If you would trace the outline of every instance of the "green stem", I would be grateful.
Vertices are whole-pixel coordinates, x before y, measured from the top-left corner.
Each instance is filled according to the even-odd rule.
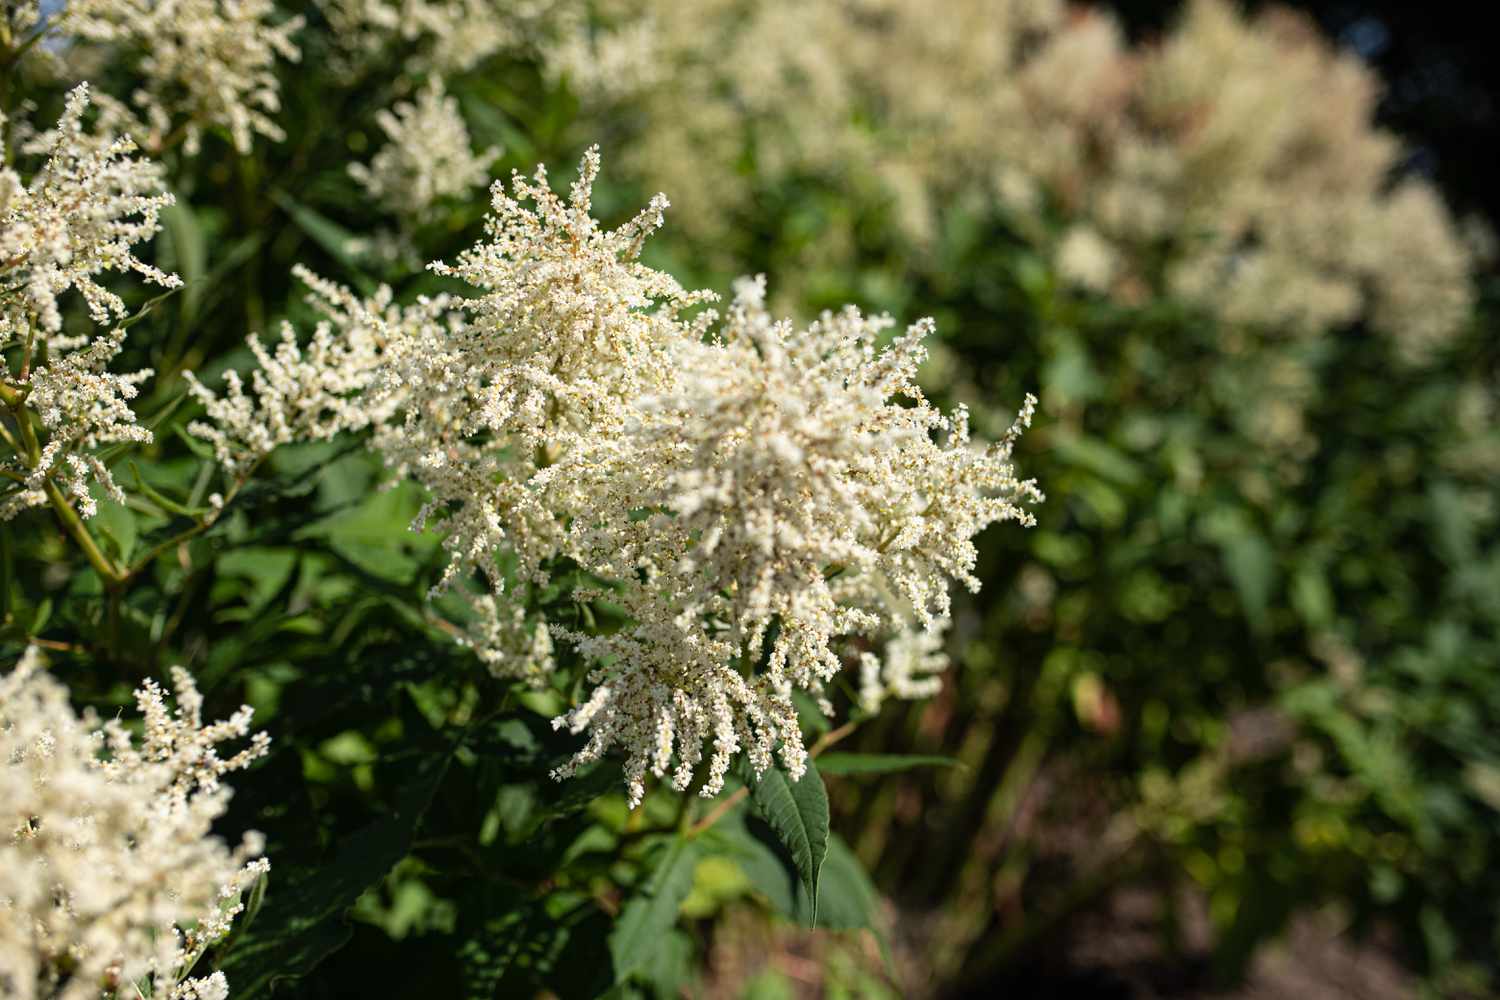
[[[126,575],[99,547],[74,509],[55,482],[48,478],[44,486],[44,492],[66,531],[84,553],[89,562],[105,581],[107,586],[116,587],[125,581]]]
[[[248,480],[255,467],[253,467],[235,480],[223,498],[222,507],[211,516],[200,520],[190,527],[150,548],[125,569],[123,580],[128,580],[150,565],[159,555],[195,537],[212,526]]]

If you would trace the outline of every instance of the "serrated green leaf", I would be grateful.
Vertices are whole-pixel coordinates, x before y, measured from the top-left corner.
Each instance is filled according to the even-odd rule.
[[[811,921],[818,927],[841,930],[875,928],[878,911],[878,893],[852,850],[836,835],[830,835],[825,863],[821,871],[820,890],[821,903]],[[798,885],[796,905],[798,912],[811,914],[811,901],[802,887]]]
[[[748,781],[751,799],[756,811],[774,831],[790,855],[810,900],[811,922],[816,923],[819,877],[827,851],[830,818],[826,789],[817,769],[810,760],[800,780],[793,781],[780,769],[769,770],[758,778],[752,776]]]

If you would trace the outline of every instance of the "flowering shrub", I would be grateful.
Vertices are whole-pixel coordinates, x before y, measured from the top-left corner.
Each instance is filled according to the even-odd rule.
[[[813,758],[887,699],[935,691],[953,580],[977,590],[975,535],[998,520],[1031,524],[1042,493],[1011,462],[1034,399],[994,445],[971,440],[966,411],[935,408],[915,382],[931,320],[890,341],[891,319],[848,307],[803,325],[767,313],[764,279],[743,280],[726,315],[642,257],[669,204],[660,194],[623,226],[603,227],[592,210],[602,157],[589,148],[565,198],[543,168],[494,183],[482,237],[463,245],[463,217],[501,147],[480,152],[445,79],[512,47],[484,4],[467,11],[498,34],[470,36],[445,4],[405,12],[395,33],[380,5],[328,5],[326,24],[281,16],[271,4],[199,4],[78,3],[11,17],[4,39],[7,81],[66,98],[56,130],[34,126],[33,103],[8,105],[2,276],[7,640],[30,644],[6,687],[3,713],[21,817],[8,881],[0,898],[9,928],[0,983],[24,996],[248,996],[309,972],[345,941],[351,910],[401,936],[379,903],[382,884],[398,892],[427,843],[497,855],[476,883],[465,864],[434,863],[419,892],[466,895],[429,929],[455,935],[453,976],[472,989],[489,978],[548,987],[566,973],[597,989],[652,975],[700,861],[755,851],[772,886],[790,875],[802,895],[781,908],[815,922],[823,895],[843,926],[876,926],[865,877],[829,832],[827,802]],[[337,51],[328,85],[359,88],[407,41],[424,53],[394,63],[393,96],[369,116],[386,142],[369,158],[342,162],[342,190],[374,203],[398,224],[361,240],[286,191],[258,188],[275,143],[296,163],[320,136],[284,116],[279,60]],[[261,702],[278,739],[219,762],[213,744],[246,733],[250,708],[204,728],[202,694],[179,670],[175,720],[149,680],[137,696],[147,732],[140,748],[112,721],[100,746],[35,661],[37,644],[53,651],[76,696],[107,705],[111,675],[148,674],[163,655],[182,653],[216,686]],[[200,339],[217,324],[213,266],[264,278],[262,203],[280,203],[314,250],[283,271],[307,289],[310,329],[291,298],[273,347],[249,329],[249,364],[222,364]],[[618,910],[582,890],[624,897],[617,930],[576,939],[610,947],[611,964],[579,970],[470,952],[497,943],[492,922],[545,911],[559,946],[585,922]],[[246,805],[287,877],[254,923],[230,935],[240,896],[264,872],[259,835],[232,853],[208,832],[229,806],[217,778],[261,758]],[[398,670],[330,733],[295,707],[335,676],[309,667],[327,658]],[[277,527],[277,503],[355,477],[382,479],[372,549],[342,536],[350,502],[302,504],[301,527]],[[539,6],[516,44],[545,55],[583,21]],[[274,791],[290,766],[309,782],[315,829],[301,828]],[[299,622],[345,625],[275,667]],[[571,851],[603,836],[623,868],[603,876]],[[134,83],[91,115],[84,73]],[[508,904],[490,897],[497,862],[529,887]],[[333,469],[284,467],[325,447],[342,449]],[[349,788],[321,768],[341,760],[367,769]],[[207,235],[215,225],[243,235],[223,257]],[[182,295],[143,301],[131,276]],[[566,852],[535,870],[538,836]],[[415,553],[404,568],[379,552],[392,546]],[[154,367],[115,371],[116,362],[145,355]],[[367,618],[383,593],[398,616]],[[404,704],[388,726],[378,700]],[[209,201],[227,182],[245,197]],[[341,266],[353,288],[318,274]],[[836,887],[819,877],[833,851]]]
[[[115,718],[100,725],[92,715],[76,716],[68,703],[67,689],[43,671],[37,649],[31,646],[0,684],[0,787],[5,805],[7,839],[0,848],[0,982],[9,997],[89,998],[129,990],[141,996],[209,999],[229,995],[222,971],[189,978],[200,956],[229,932],[247,891],[259,885],[268,868],[259,834],[248,834],[233,851],[209,833],[211,824],[225,812],[228,795],[219,778],[268,752],[263,732],[227,761],[218,757],[216,744],[248,734],[251,709],[244,708],[226,721],[205,726],[201,720],[202,698],[187,671],[173,669],[177,711],[168,709],[162,690],[149,680],[135,693],[145,732],[140,742]]]
[[[1372,124],[1376,79],[1296,17],[1197,0],[1159,43],[1128,43],[1112,16],[1043,0],[950,3],[943,17],[901,0],[829,2],[76,0],[7,5],[0,40],[0,656],[0,801],[16,813],[0,835],[0,994],[207,999],[271,995],[676,996],[721,991],[747,924],[813,928],[815,946],[910,995],[984,987],[1113,886],[1146,881],[1168,901],[1186,884],[1207,898],[1217,968],[1231,975],[1297,911],[1336,900],[1358,919],[1396,922],[1438,989],[1483,982],[1485,922],[1464,909],[1464,886],[1489,878],[1500,760],[1485,733],[1500,700],[1473,664],[1494,656],[1495,356],[1474,316],[1479,259],[1428,182],[1400,173],[1402,145]]]
[[[628,90],[620,100],[641,105],[643,121],[629,161],[647,184],[674,190],[706,248],[730,246],[762,190],[804,177],[863,191],[870,202],[886,201],[904,237],[930,247],[945,205],[1000,205],[1068,282],[1133,305],[1166,295],[1230,323],[1280,335],[1311,335],[1359,321],[1402,344],[1402,357],[1418,357],[1456,334],[1472,305],[1469,252],[1435,190],[1415,177],[1392,183],[1402,146],[1372,123],[1379,82],[1356,58],[1333,50],[1303,18],[1274,8],[1251,20],[1227,0],[1190,0],[1175,28],[1158,41],[1131,47],[1108,11],[1070,8],[1059,0],[961,0],[935,19],[920,5],[891,0],[853,0],[811,5],[787,1],[751,5],[691,2],[641,5],[662,13],[651,56],[671,66],[651,88]],[[805,257],[826,259],[847,232],[830,225]],[[731,60],[716,57],[727,45],[749,56]],[[592,100],[603,115],[617,113],[606,97]],[[742,168],[746,148],[755,149],[754,172]]]

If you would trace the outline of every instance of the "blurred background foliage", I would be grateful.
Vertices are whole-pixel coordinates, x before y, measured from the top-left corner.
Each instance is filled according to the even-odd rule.
[[[819,923],[861,934],[798,931],[808,903],[742,803],[695,841],[670,838],[675,825],[702,820],[663,792],[629,815],[609,767],[558,786],[545,773],[571,746],[543,724],[573,692],[510,693],[450,642],[424,595],[444,564],[435,539],[405,531],[421,500],[410,487],[377,493],[380,465],[354,443],[284,448],[214,527],[179,545],[185,515],[218,486],[199,446],[174,431],[192,417],[178,374],[245,365],[245,336],[314,321],[288,276],[297,262],[365,291],[390,281],[403,301],[440,286],[419,267],[474,242],[486,205],[476,197],[406,231],[350,182],[346,168],[382,142],[374,114],[417,85],[415,42],[399,38],[353,69],[319,5],[306,5],[300,66],[281,66],[284,143],[257,142],[247,156],[211,136],[197,156],[164,153],[178,200],[155,244],[156,263],[187,280],[134,326],[122,364],[156,368],[137,410],[157,423],[157,443],[114,466],[121,482],[141,484],[128,508],[104,504],[99,533],[141,573],[124,589],[74,571],[44,511],[1,526],[7,641],[41,636],[78,697],[111,706],[138,680],[184,661],[219,704],[249,700],[276,741],[272,758],[238,784],[231,820],[268,831],[274,868],[266,906],[223,957],[237,996],[257,996],[281,979],[295,996],[472,995],[914,996],[1091,987],[1106,995],[1184,995],[1237,983],[1309,913],[1400,964],[1394,995],[1490,996],[1500,970],[1500,347],[1482,223],[1494,218],[1492,74],[1469,23],[1376,1],[1303,5],[1337,46],[1371,60],[1391,84],[1345,114],[1376,113],[1408,141],[1380,161],[1370,197],[1384,198],[1398,178],[1434,179],[1459,216],[1450,234],[1464,261],[1462,315],[1416,351],[1370,307],[1391,274],[1431,264],[1432,243],[1401,228],[1357,230],[1389,263],[1348,272],[1356,305],[1296,333],[1222,308],[1224,295],[1183,295],[1169,266],[1190,240],[1175,230],[1111,251],[1131,282],[1091,281],[1061,249],[1090,214],[1088,193],[1053,191],[1039,168],[1028,198],[1001,198],[983,146],[967,161],[940,146],[953,121],[892,96],[929,87],[919,58],[877,45],[880,25],[932,12],[896,3],[845,3],[861,34],[835,38],[890,78],[836,106],[816,74],[827,53],[767,60],[734,36],[804,42],[773,4],[599,3],[581,21],[594,46],[649,16],[667,39],[644,83],[588,76],[546,31],[446,77],[478,148],[501,147],[496,176],[544,162],[561,168],[596,141],[606,157],[596,213],[617,221],[672,175],[700,178],[646,256],[685,282],[724,290],[736,274],[766,272],[785,309],[805,315],[846,302],[939,322],[925,385],[997,433],[1027,390],[1043,401],[1018,460],[1050,495],[1033,532],[993,532],[982,547],[983,588],[956,611],[945,690],[929,702],[886,709],[838,750],[951,758],[958,763],[867,775],[852,757],[825,767],[833,824]],[[1016,67],[1046,38],[1102,16],[999,1],[961,5],[970,27],[1019,17]],[[1149,54],[1183,14],[1176,3],[1120,2],[1119,51]],[[1123,958],[1090,942],[1122,934],[1120,901],[1143,901],[1147,946]],[[129,93],[127,65],[104,60],[90,79],[104,93]],[[1277,239],[1254,227],[1234,233],[1231,266]],[[563,587],[537,597],[554,621],[582,613]],[[641,920],[653,948],[621,951],[620,925]],[[1303,47],[1314,22],[1280,20],[1274,33]],[[1254,209],[1278,220],[1307,204],[1291,198]],[[980,74],[985,99],[1010,83]]]

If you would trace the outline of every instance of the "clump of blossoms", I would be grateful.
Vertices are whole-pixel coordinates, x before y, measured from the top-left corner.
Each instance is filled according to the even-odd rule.
[[[301,53],[291,38],[304,24],[300,15],[279,20],[273,0],[69,0],[55,21],[58,31],[86,42],[104,45],[130,59],[146,82],[131,98],[144,116],[152,148],[182,137],[189,152],[197,151],[204,128],[226,128],[238,153],[248,152],[256,134],[279,142],[285,135],[274,119],[281,107],[279,84],[274,73],[277,58],[296,61]]]
[[[122,347],[123,329],[95,337],[65,332],[59,298],[72,289],[80,293],[95,324],[124,320],[128,310],[122,299],[97,281],[106,272],[131,272],[165,288],[178,287],[180,280],[138,260],[131,249],[159,230],[159,211],[173,202],[155,165],[129,156],[134,147],[131,139],[87,132],[82,120],[90,99],[86,84],[70,92],[58,128],[34,137],[23,149],[45,159],[26,184],[12,171],[0,176],[0,346],[19,348],[20,370],[0,377],[0,400],[10,411],[14,428],[3,433],[11,454],[0,458],[0,472],[9,482],[0,494],[0,519],[47,502],[66,508],[71,497],[85,518],[96,510],[90,480],[116,501],[124,499],[106,467],[92,452],[105,444],[151,441],[151,432],[137,424],[129,403],[151,370],[115,375],[106,368]]]
[[[90,135],[82,121],[89,104],[89,87],[82,83],[71,91],[56,129],[32,140],[23,151],[44,156],[45,160],[26,185],[14,174],[0,183],[4,212],[0,233],[0,343],[16,343],[35,333],[55,337],[63,326],[57,298],[72,288],[83,295],[95,324],[123,319],[128,312],[122,300],[94,280],[106,271],[129,271],[163,287],[178,287],[180,280],[138,260],[131,248],[159,231],[159,212],[174,201],[163,189],[162,171],[155,164],[130,156],[136,147],[129,137]]]
[[[388,140],[368,164],[350,164],[349,173],[386,210],[408,222],[429,221],[442,200],[464,197],[489,181],[488,168],[500,154],[494,147],[476,154],[456,99],[445,94],[442,79],[434,74],[413,101],[403,101],[379,112],[375,119]]]
[[[1042,495],[1013,471],[1011,449],[1032,415],[1032,399],[1002,441],[985,448],[970,442],[966,413],[943,414],[928,403],[914,381],[933,324],[918,322],[883,350],[877,345],[892,321],[846,308],[802,329],[768,315],[762,280],[742,281],[725,323],[703,305],[712,299],[639,262],[645,239],[663,222],[664,197],[616,230],[603,229],[590,212],[600,156],[590,149],[566,199],[552,192],[545,171],[494,186],[487,240],[433,271],[462,280],[480,293],[473,298],[417,303],[425,321],[384,332],[384,346],[366,391],[377,446],[392,467],[417,479],[431,494],[417,525],[441,525],[451,557],[443,587],[477,570],[489,582],[467,639],[496,675],[539,680],[553,668],[552,639],[564,639],[595,664],[585,702],[553,723],[589,737],[560,777],[616,748],[623,750],[630,803],[641,801],[649,774],[690,788],[711,742],[701,791],[716,795],[734,758],[743,752],[759,774],[777,757],[794,777],[807,762],[794,697],[801,690],[831,713],[828,687],[848,664],[860,662],[865,701],[930,692],[954,579],[976,588],[974,535],[994,521],[1032,522],[1026,508]],[[494,566],[500,555],[511,557],[519,580],[541,587],[559,558],[612,585],[574,590],[576,602],[602,597],[624,609],[631,623],[603,636],[530,621]],[[886,665],[871,669],[856,647],[889,638]],[[231,415],[227,436],[248,437],[248,411]]]
[[[998,209],[1051,257],[1067,282],[1130,304],[1161,293],[1176,296],[1236,326],[1299,335],[1361,321],[1392,339],[1403,355],[1417,360],[1456,333],[1472,301],[1472,258],[1435,189],[1418,178],[1392,185],[1403,156],[1400,142],[1374,124],[1380,82],[1365,64],[1330,45],[1304,17],[1271,7],[1249,17],[1227,0],[1192,0],[1176,27],[1150,43],[1132,46],[1111,14],[1054,0],[952,0],[939,17],[905,0],[842,0],[832,3],[653,0],[614,20],[626,32],[648,11],[656,17],[659,80],[626,100],[644,123],[628,161],[650,185],[670,189],[706,250],[725,245],[760,185],[819,176],[847,190],[873,186],[908,239],[929,243],[944,205],[959,203],[970,213]],[[850,235],[828,226],[817,250],[825,256],[853,245]],[[618,116],[619,106],[594,99],[601,116]]]
[[[939,632],[949,612],[948,582],[957,579],[976,589],[974,534],[995,521],[1033,522],[1025,506],[1043,499],[1035,484],[1017,479],[1010,460],[1014,442],[1031,418],[1031,398],[1006,439],[984,450],[971,445],[964,411],[948,417],[928,404],[914,380],[932,322],[917,323],[882,351],[876,346],[890,319],[865,317],[853,308],[826,314],[805,329],[772,318],[764,306],[764,283],[742,281],[727,320],[707,344],[688,337],[679,343],[674,391],[645,400],[621,443],[581,450],[561,464],[589,488],[593,513],[574,518],[566,553],[600,576],[645,578],[629,608],[639,624],[606,636],[568,635],[596,657],[614,660],[594,671],[595,696],[564,720],[574,730],[591,729],[591,741],[574,763],[594,758],[615,742],[624,745],[633,800],[643,793],[643,773],[664,774],[674,747],[679,760],[673,784],[688,787],[706,734],[716,745],[702,793],[716,794],[735,751],[745,749],[757,773],[769,765],[773,748],[793,777],[802,774],[806,760],[791,693],[804,690],[831,712],[825,689],[844,668],[846,639],[923,628]],[[889,674],[893,691],[912,669],[900,650]]]
[[[597,150],[588,151],[566,202],[551,191],[543,168],[530,180],[515,174],[509,192],[499,182],[493,188],[487,240],[448,263],[430,265],[435,272],[461,279],[481,294],[461,301],[463,322],[427,327],[428,339],[401,339],[393,350],[390,382],[408,395],[401,431],[382,434],[377,441],[388,461],[415,476],[433,495],[422,519],[442,516],[452,557],[447,582],[505,547],[519,555],[521,577],[543,582],[545,562],[558,554],[563,539],[561,517],[588,511],[592,500],[550,467],[568,455],[620,438],[635,412],[635,400],[671,388],[679,346],[702,330],[704,322],[684,323],[679,314],[713,298],[712,293],[687,291],[669,276],[637,260],[646,236],[661,223],[667,200],[658,196],[636,217],[615,230],[604,230],[590,214],[592,185],[600,164]]]
[[[220,758],[218,745],[249,736],[250,709],[244,708],[225,721],[203,724],[201,697],[187,672],[174,669],[175,710],[160,687],[149,681],[135,693],[145,732],[138,740],[117,719],[101,723],[90,713],[74,714],[66,688],[47,674],[34,647],[0,681],[0,977],[0,994],[20,1000],[95,1000],[119,996],[220,1000],[229,994],[223,973],[192,977],[193,968],[209,946],[223,938],[243,906],[242,897],[268,870],[259,836],[250,832],[233,849],[211,833],[212,823],[224,814],[229,792],[220,779],[266,753],[269,741],[260,733],[232,757]]]
[[[277,446],[298,441],[328,440],[340,433],[384,425],[405,399],[387,385],[388,353],[403,340],[430,342],[443,334],[426,328],[443,326],[450,304],[443,295],[408,307],[394,304],[392,291],[383,285],[368,300],[299,266],[293,273],[310,289],[307,300],[321,316],[308,343],[300,345],[295,327],[283,322],[279,340],[272,350],[252,335],[247,342],[259,365],[250,375],[250,393],[237,371],[226,372],[222,396],[205,386],[193,372],[185,372],[190,394],[204,405],[207,419],[194,422],[188,430],[213,445],[217,460],[234,476],[244,477]]]
[[[330,27],[333,43],[341,50],[337,64],[346,75],[355,76],[386,49],[400,44],[413,49],[406,66],[415,73],[434,72],[445,75],[467,71],[495,54],[529,48],[543,35],[550,21],[569,6],[556,0],[432,0],[316,0]]]
[[[37,26],[42,18],[38,0],[16,0],[6,4],[5,11],[0,17],[0,45],[10,47],[30,34]]]
[[[89,488],[90,479],[113,501],[124,504],[126,498],[105,465],[93,452],[104,444],[150,443],[153,433],[138,424],[128,402],[137,395],[139,385],[153,374],[147,369],[124,375],[107,372],[107,365],[120,351],[124,332],[116,331],[82,349],[62,354],[57,361],[40,367],[31,373],[25,401],[44,434],[45,442],[34,456],[27,454],[25,443],[19,455],[0,467],[19,476],[25,487],[0,499],[0,519],[7,519],[26,508],[50,502],[49,490],[57,490],[76,503],[82,517],[89,518],[97,512],[97,503]]]

